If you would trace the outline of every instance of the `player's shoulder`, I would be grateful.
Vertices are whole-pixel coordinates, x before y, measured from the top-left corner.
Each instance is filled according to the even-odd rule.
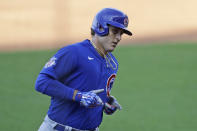
[[[89,40],[87,39],[85,40],[71,45],[69,45],[76,49],[77,52],[82,52],[85,53],[83,52],[88,50],[88,47],[90,47],[90,45],[91,45]]]
[[[88,40],[85,40],[80,42],[67,45],[58,50],[57,54],[62,55],[66,53],[75,54],[75,55],[79,53],[80,53],[81,49],[82,51],[84,46],[85,47],[88,43]]]

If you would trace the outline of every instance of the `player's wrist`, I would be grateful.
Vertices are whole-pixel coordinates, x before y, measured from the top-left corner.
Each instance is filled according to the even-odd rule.
[[[80,93],[78,90],[74,90],[73,96],[72,99],[74,101],[78,101],[79,103],[82,97],[81,91]]]

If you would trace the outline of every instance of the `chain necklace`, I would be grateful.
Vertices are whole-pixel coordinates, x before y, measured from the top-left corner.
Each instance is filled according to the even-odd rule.
[[[101,56],[104,56],[105,61],[106,59],[107,68],[108,66],[107,62],[108,64],[109,62],[110,67],[114,70],[118,69],[117,68],[117,64],[116,63],[111,56],[112,55],[109,55],[108,51],[106,55],[104,52],[103,52],[98,48],[96,46],[92,41],[90,41],[93,46]],[[115,67],[112,65],[111,61],[114,63]]]

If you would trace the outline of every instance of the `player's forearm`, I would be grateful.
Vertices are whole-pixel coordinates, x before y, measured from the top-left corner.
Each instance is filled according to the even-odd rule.
[[[40,92],[49,96],[56,97],[63,99],[65,99],[72,100],[74,92],[74,89],[71,88],[54,79],[53,79],[45,74],[39,74],[39,75],[36,81],[35,88],[38,92]]]

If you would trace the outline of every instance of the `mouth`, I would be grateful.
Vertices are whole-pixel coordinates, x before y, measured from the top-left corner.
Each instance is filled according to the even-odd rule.
[[[116,47],[118,43],[119,42],[111,42],[114,44],[111,46]]]

